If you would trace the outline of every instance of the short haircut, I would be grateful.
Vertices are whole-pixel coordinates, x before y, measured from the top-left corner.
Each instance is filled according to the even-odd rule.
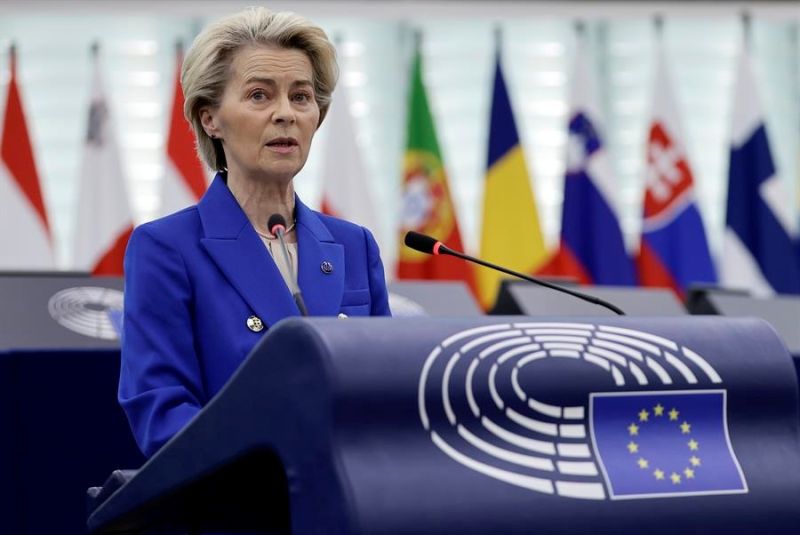
[[[312,65],[314,91],[320,111],[319,125],[325,118],[338,77],[338,67],[335,48],[322,29],[301,16],[288,12],[274,12],[262,7],[250,7],[207,26],[196,38],[187,53],[182,67],[181,82],[185,100],[184,115],[191,124],[197,141],[197,151],[204,162],[212,169],[219,170],[227,166],[220,140],[210,138],[202,126],[200,111],[203,107],[218,107],[231,73],[230,65],[235,52],[248,45],[273,45],[283,48],[300,50],[308,56]]]

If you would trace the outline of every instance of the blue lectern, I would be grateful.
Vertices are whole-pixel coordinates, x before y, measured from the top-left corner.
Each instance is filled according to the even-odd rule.
[[[93,533],[241,530],[311,534],[545,533],[550,534],[797,533],[800,528],[800,444],[797,382],[791,358],[773,330],[761,320],[713,318],[547,318],[494,317],[475,319],[286,320],[271,330],[218,396],[131,479],[92,514],[88,526]]]

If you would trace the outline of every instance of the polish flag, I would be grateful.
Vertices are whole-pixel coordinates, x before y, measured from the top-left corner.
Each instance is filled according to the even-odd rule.
[[[178,44],[176,56],[176,72],[174,78],[173,101],[167,143],[167,152],[166,173],[162,185],[160,215],[166,215],[197,203],[207,188],[206,174],[196,151],[195,140],[192,129],[183,114],[184,98],[180,82],[180,76],[183,57],[182,47]]]
[[[133,220],[114,131],[109,102],[103,84],[97,45],[93,49],[93,76],[87,128],[80,178],[77,224],[75,230],[75,250],[74,261],[77,268],[90,271],[95,275],[122,275],[124,251],[133,228]]]
[[[13,45],[10,52],[10,76],[0,135],[0,252],[0,270],[45,270],[54,268],[54,257],[50,227],[22,106],[17,79],[15,50]]]

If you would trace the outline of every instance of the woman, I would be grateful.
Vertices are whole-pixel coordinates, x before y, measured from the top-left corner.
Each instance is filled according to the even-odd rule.
[[[217,393],[269,327],[285,317],[300,314],[287,285],[298,279],[310,315],[390,315],[383,269],[376,243],[368,229],[309,210],[294,194],[293,179],[305,164],[313,136],[328,110],[337,75],[335,50],[321,29],[292,13],[273,13],[263,8],[250,8],[209,26],[197,37],[184,62],[181,81],[185,95],[185,117],[191,122],[202,159],[219,173],[198,205],[138,227],[130,240],[125,259],[125,313],[119,398],[141,450],[150,457]],[[287,223],[286,239],[290,252],[287,262],[266,224],[272,214],[281,214]]]

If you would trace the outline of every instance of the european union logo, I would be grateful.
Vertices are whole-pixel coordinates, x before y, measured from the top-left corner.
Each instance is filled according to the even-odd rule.
[[[722,390],[597,393],[590,396],[590,420],[595,453],[600,463],[611,499],[653,498],[657,497],[744,493],[748,491],[745,479],[729,440],[726,416],[726,392]]]

